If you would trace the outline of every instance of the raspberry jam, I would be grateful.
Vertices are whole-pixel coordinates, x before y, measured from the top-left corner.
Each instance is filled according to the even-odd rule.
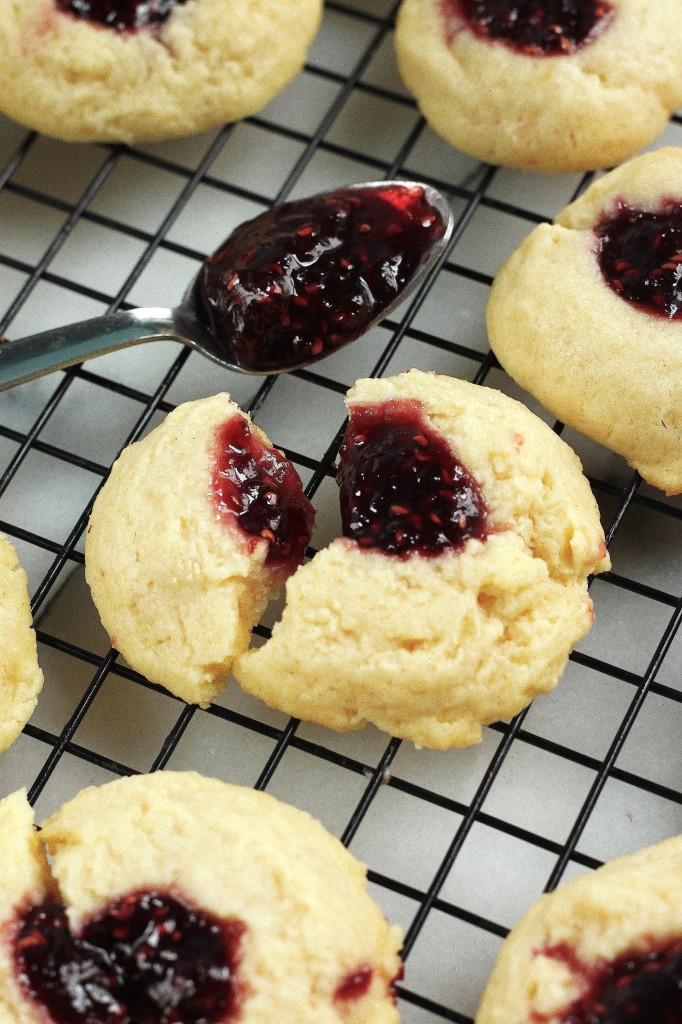
[[[440,213],[427,201],[422,187],[388,184],[384,187],[348,188],[281,205],[240,226],[202,268],[193,296],[196,314],[236,365],[259,373],[293,368],[327,355],[363,334],[375,319],[389,308],[423,265],[434,244],[445,235],[446,226]]]
[[[15,964],[20,985],[30,998],[47,1009],[51,1024],[181,1024],[226,1024],[237,1020],[243,999],[243,991],[235,975],[239,967],[239,947],[246,928],[240,920],[220,921],[168,895],[144,891],[123,897],[88,922],[77,936],[71,933],[64,908],[56,902],[30,908],[19,920],[14,944]]]
[[[503,43],[518,51],[531,56],[553,56],[572,53],[592,40],[603,31],[613,15],[613,9],[606,0],[443,0],[446,19],[451,20],[453,15],[465,19],[474,33],[482,38]]]
[[[373,974],[372,968],[368,965],[363,965],[356,970],[346,975],[338,985],[334,995],[335,1000],[346,1002],[361,998],[369,991],[371,985]]]
[[[598,240],[598,261],[605,281],[620,296],[644,311],[671,319],[682,319],[682,201],[669,199],[663,202],[657,212],[648,212],[630,208],[621,201],[614,216],[604,218],[594,230]]]
[[[642,952],[624,954],[616,960],[590,968],[579,961],[573,951],[562,945],[543,950],[544,955],[563,961],[573,970],[585,976],[585,993],[562,1013],[552,1014],[552,1019],[565,1024],[682,1024],[682,938],[665,946]],[[534,1015],[538,1022],[546,1020],[540,1015]]]
[[[387,553],[405,557],[414,553],[424,556],[433,556],[449,548],[460,549],[468,538],[484,539],[487,534],[487,510],[479,487],[467,470],[455,457],[445,439],[430,426],[418,401],[402,400],[374,406],[353,408],[340,451],[340,468],[336,479],[339,485],[343,534],[365,548],[377,548]]]
[[[186,0],[55,0],[59,9],[78,18],[122,32],[136,30],[158,25],[165,21],[177,4],[182,4]]]
[[[311,536],[315,515],[313,507],[303,492],[301,482],[291,462],[274,448],[266,446],[244,417],[235,414],[216,431],[214,450],[213,497],[221,519],[235,519],[240,528],[251,540],[251,551],[262,538],[270,542],[265,564],[274,570],[284,571],[288,575],[301,563]]]

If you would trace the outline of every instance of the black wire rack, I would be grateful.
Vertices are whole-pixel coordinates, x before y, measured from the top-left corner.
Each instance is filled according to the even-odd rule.
[[[414,1024],[470,1021],[503,936],[540,893],[605,861],[682,831],[682,503],[648,487],[619,458],[553,421],[505,376],[488,350],[483,315],[489,286],[499,264],[537,222],[551,218],[589,183],[589,175],[531,176],[480,164],[447,147],[426,126],[399,80],[392,49],[396,0],[326,2],[323,26],[300,76],[258,116],[204,135],[165,144],[125,147],[68,145],[37,136],[6,120],[0,124],[0,331],[10,339],[114,309],[175,304],[201,262],[234,226],[277,201],[353,181],[406,177],[428,181],[448,194],[458,221],[443,264],[414,298],[365,338],[311,370],[263,380],[230,374],[175,343],[155,343],[92,361],[0,394],[0,529],[12,539],[29,574],[45,688],[30,724],[0,760],[0,796],[25,785],[41,819],[83,786],[142,771],[189,768],[268,791],[315,814],[368,865],[371,892],[390,918],[404,927],[406,970],[398,992],[402,1020]],[[92,501],[120,448],[148,431],[179,402],[227,389],[296,464],[319,514],[311,555],[339,530],[333,468],[344,419],[343,394],[358,377],[396,373],[414,365],[487,384],[524,400],[579,452],[602,512],[614,569],[592,583],[596,625],[574,652],[558,689],[513,720],[486,728],[482,744],[463,751],[418,751],[371,728],[344,736],[281,716],[241,693],[235,685],[208,711],[187,706],[136,674],[110,649],[84,584],[82,538]],[[682,144],[682,117],[677,116],[658,144]],[[266,636],[272,617],[257,627]]]

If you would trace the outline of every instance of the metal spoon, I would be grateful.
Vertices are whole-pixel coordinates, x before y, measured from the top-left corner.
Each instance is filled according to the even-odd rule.
[[[302,221],[290,218],[299,207],[319,202],[337,201],[342,192],[363,213],[363,202],[376,202],[376,190],[397,190],[394,195],[418,195],[409,190],[421,190],[421,201],[436,217],[436,225],[420,250],[418,263],[406,279],[400,283],[392,299],[382,306],[368,323],[363,324],[360,333],[364,334],[391,313],[423,280],[442,254],[452,233],[454,218],[446,199],[433,187],[418,182],[380,181],[349,186],[305,200],[282,204],[237,229],[216,253],[203,264],[198,276],[191,284],[181,304],[175,308],[144,308],[120,311],[20,339],[0,343],[0,391],[56,370],[129,346],[156,340],[173,340],[187,344],[223,367],[243,373],[276,374],[308,365],[329,354],[333,350],[316,345],[299,359],[295,353],[289,353],[276,365],[258,358],[249,365],[236,350],[234,339],[217,332],[210,322],[211,311],[202,310],[196,300],[202,277],[235,237],[249,241],[251,225],[267,225],[284,215],[294,228]],[[254,248],[257,252],[259,235],[256,230]],[[298,228],[297,235],[303,235],[304,229]],[[253,301],[253,294],[244,301]],[[386,276],[383,268],[380,276]]]

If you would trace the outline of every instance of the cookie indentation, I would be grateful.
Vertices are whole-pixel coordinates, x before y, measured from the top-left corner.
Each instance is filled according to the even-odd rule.
[[[590,41],[605,28],[613,13],[611,5],[605,0],[512,0],[445,0],[446,6],[463,15],[477,36],[503,43],[523,53],[533,56],[553,56],[572,53]]]
[[[413,553],[431,557],[448,548],[461,548],[468,538],[485,539],[487,510],[478,484],[454,455],[446,440],[429,425],[419,401],[397,400],[382,405],[352,408],[350,420],[340,451],[340,469],[338,475],[343,533],[364,548],[377,548],[387,553],[405,557]]]
[[[233,416],[216,431],[212,485],[215,504],[220,517],[234,520],[250,540],[251,550],[263,538],[269,543],[265,564],[271,568],[291,572],[302,560],[311,535],[315,515],[313,507],[303,492],[301,482],[291,462],[277,450],[265,444],[243,417]]]
[[[423,188],[389,185],[364,189],[345,189],[283,204],[276,212],[268,211],[240,227],[204,265],[195,292],[197,315],[206,323],[219,345],[227,346],[230,358],[242,367],[261,372],[294,367],[334,351],[363,334],[374,319],[390,306],[422,265],[433,245],[446,231],[441,214],[427,202]]]
[[[680,200],[666,199],[655,213],[632,208],[623,202],[618,203],[616,215],[604,217],[594,229],[598,240],[598,260],[605,281],[618,295],[647,312],[671,319],[682,319],[682,204]]]
[[[613,961],[597,965],[591,969],[581,963],[572,951],[561,945],[543,951],[545,955],[566,962],[571,969],[585,975],[586,992],[562,1014],[552,1017],[566,1024],[677,1024],[682,1021],[682,938],[660,948],[625,953]]]
[[[226,1024],[237,1019],[244,994],[236,975],[239,964],[239,947],[247,926],[237,920],[221,921],[169,895],[150,891],[125,895],[92,920],[76,936],[71,932],[64,907],[55,901],[32,907],[20,919],[14,943],[16,966],[20,984],[32,999],[46,1007],[54,1024],[126,1024],[133,1019],[138,1024]]]
[[[183,4],[186,0],[55,0],[59,9],[78,18],[122,32],[128,32],[159,25],[167,19],[177,4]]]

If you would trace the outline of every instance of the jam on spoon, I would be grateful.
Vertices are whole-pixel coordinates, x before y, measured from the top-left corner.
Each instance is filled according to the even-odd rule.
[[[55,0],[59,9],[80,19],[121,32],[129,32],[160,24],[165,21],[177,4],[182,4],[186,0]]]
[[[565,962],[572,971],[584,978],[585,986],[583,994],[562,1012],[552,1014],[552,1019],[564,1024],[682,1024],[682,938],[659,946],[652,944],[648,950],[627,952],[610,962],[601,962],[593,966],[583,964],[569,946],[562,944],[542,950],[543,955]],[[533,1018],[540,1024],[547,1019],[536,1013]]]
[[[288,577],[302,561],[314,525],[315,511],[303,491],[301,482],[291,462],[277,450],[266,445],[244,417],[235,414],[217,430],[214,444],[212,489],[218,516],[235,522],[250,539],[252,549],[262,538],[270,542],[264,565]]]
[[[682,200],[665,199],[654,213],[632,208],[622,201],[618,203],[614,215],[604,217],[593,229],[598,241],[597,255],[602,274],[608,285],[620,296],[644,311],[670,319],[682,319]]]
[[[532,56],[554,56],[571,53],[590,42],[603,31],[613,15],[613,7],[605,0],[442,0],[446,19],[452,20],[453,15],[465,20],[476,35],[482,38],[503,43],[517,51]]]
[[[76,936],[71,932],[64,907],[54,901],[31,907],[20,916],[14,940],[15,967],[20,986],[33,1001],[46,1008],[53,1024],[182,1024],[228,1024],[238,1019],[245,992],[239,981],[240,945],[247,928],[240,920],[220,920],[169,894],[144,891],[125,895],[89,921]]]
[[[453,453],[444,437],[431,427],[423,412],[420,402],[413,400],[395,400],[382,405],[352,408],[349,422],[340,450],[340,468],[338,474],[343,534],[365,548],[375,548],[387,553],[403,557],[411,555],[434,556],[448,548],[460,549],[469,538],[484,539],[487,535],[487,509],[478,484]]]
[[[121,310],[0,345],[0,391],[43,375],[128,346],[156,340],[175,340],[191,347],[223,367],[240,372],[275,375],[314,362],[357,337],[383,319],[430,273],[444,253],[454,226],[454,215],[444,196],[431,186],[415,182],[394,181],[351,185],[327,194],[277,206],[237,231],[202,268],[178,307]],[[256,253],[254,229],[266,252]],[[239,258],[232,267],[231,253]]]
[[[447,230],[442,214],[429,201],[422,185],[390,183],[383,186],[351,187],[284,204],[240,226],[214,255],[208,258],[197,279],[194,295],[196,316],[208,327],[220,348],[224,338],[231,358],[240,367],[259,373],[292,368],[332,352],[363,334],[378,317],[392,308]]]

